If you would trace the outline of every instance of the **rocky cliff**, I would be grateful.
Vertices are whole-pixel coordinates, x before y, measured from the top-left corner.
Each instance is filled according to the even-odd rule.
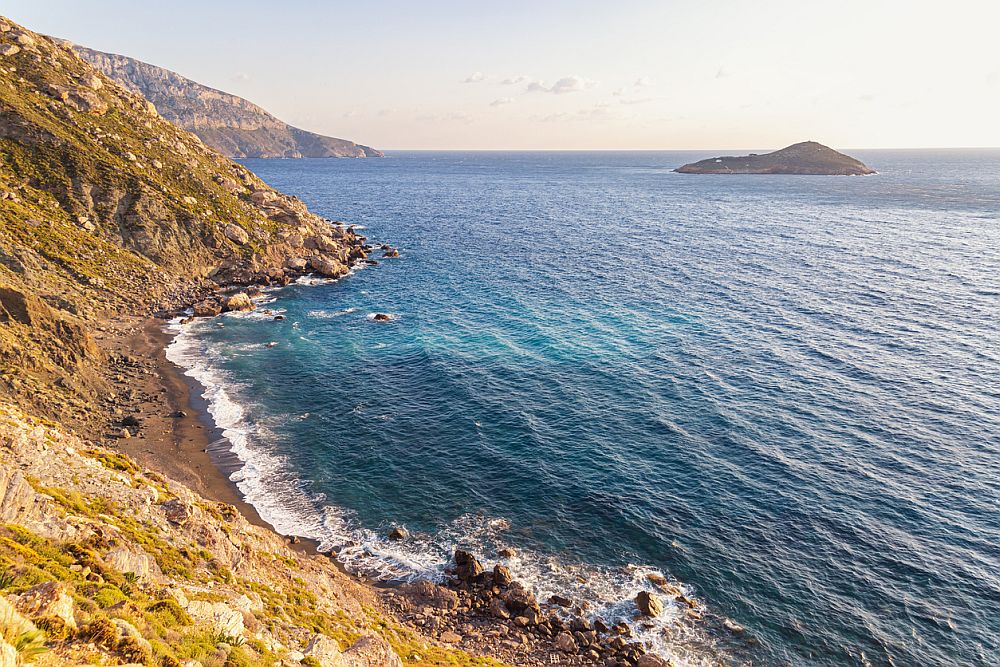
[[[115,312],[147,312],[181,304],[229,285],[286,281],[311,269],[334,277],[346,273],[350,263],[363,260],[369,248],[350,230],[311,214],[300,201],[272,190],[250,171],[207,148],[199,138],[162,119],[150,102],[87,65],[65,46],[5,21],[0,27],[0,283],[0,389],[37,400],[39,409],[55,415],[61,407],[102,390],[90,369],[101,361],[89,341],[86,323]]]
[[[383,157],[379,150],[343,139],[323,136],[288,125],[258,106],[240,97],[202,85],[171,71],[124,56],[102,52],[74,45],[76,53],[111,78],[151,101],[164,118],[197,135],[206,145],[228,157],[284,158],[359,157]]]
[[[333,559],[268,529],[211,463],[207,430],[186,399],[191,389],[163,354],[163,320],[191,305],[195,317],[251,308],[260,285],[282,285],[307,272],[339,278],[374,249],[348,226],[320,218],[159,115],[149,102],[83,62],[71,48],[0,18],[0,667],[81,665],[88,664],[163,667],[399,667],[403,664],[462,667],[573,665],[664,667],[624,622],[590,622],[583,607],[558,596],[541,603],[499,563],[488,569],[472,554],[458,549],[447,587],[425,581],[389,590],[368,585],[341,572]],[[647,592],[635,614],[656,615],[664,606]]]
[[[150,103],[89,66],[66,47],[0,17],[0,667],[123,664],[156,667],[239,667],[244,666],[401,667],[403,659],[434,665],[500,665],[423,636],[392,618],[377,591],[343,574],[331,560],[247,520],[234,505],[215,501],[130,459],[116,443],[136,441],[128,429],[147,431],[149,444],[173,449],[167,395],[148,383],[157,375],[129,342],[116,353],[106,339],[118,322],[143,322],[152,312],[197,303],[207,313],[253,307],[248,297],[259,284],[281,284],[308,271],[337,278],[371,249],[350,229],[315,216],[299,201],[273,190],[249,171],[210,150],[195,136],[162,119]],[[111,420],[122,430],[109,437]]]
[[[867,175],[877,173],[858,160],[813,141],[808,141],[795,144],[771,153],[734,157],[730,156],[711,158],[684,165],[674,170],[679,173],[698,174],[781,174],[804,175]]]

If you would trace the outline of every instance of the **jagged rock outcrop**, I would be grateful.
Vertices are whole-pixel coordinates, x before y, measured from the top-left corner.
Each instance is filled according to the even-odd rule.
[[[260,107],[240,97],[202,85],[169,70],[125,56],[98,51],[74,45],[77,53],[108,76],[150,100],[164,118],[197,135],[208,146],[229,157],[295,158],[304,157],[383,157],[381,151],[343,139],[324,136],[291,126],[276,118]]]
[[[805,141],[767,154],[753,154],[738,157],[728,156],[711,158],[684,165],[674,170],[679,173],[694,174],[779,174],[802,175],[868,175],[877,173],[858,160],[813,141]]]

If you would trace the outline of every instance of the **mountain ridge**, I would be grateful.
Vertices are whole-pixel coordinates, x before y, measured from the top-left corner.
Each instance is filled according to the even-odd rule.
[[[161,116],[198,136],[208,146],[228,157],[241,158],[263,158],[384,157],[381,151],[349,140],[325,136],[295,127],[279,119],[258,105],[234,94],[199,83],[171,70],[123,55],[104,52],[69,43],[76,54],[106,75],[152,102]]]

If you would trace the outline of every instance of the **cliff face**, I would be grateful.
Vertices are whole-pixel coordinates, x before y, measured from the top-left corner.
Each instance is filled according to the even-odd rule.
[[[93,69],[68,48],[0,17],[0,667],[127,664],[150,667],[272,667],[279,664],[330,667],[402,667],[401,656],[428,665],[500,665],[437,642],[389,617],[377,591],[346,576],[327,557],[294,549],[285,538],[250,522],[234,506],[208,499],[184,484],[144,468],[112,444],[137,439],[124,428],[115,435],[107,434],[108,418],[153,436],[170,433],[166,416],[164,395],[147,383],[160,376],[133,347],[108,348],[108,333],[153,311],[202,300],[207,309],[248,300],[245,293],[224,294],[232,285],[284,283],[309,267],[328,276],[343,275],[348,264],[363,260],[368,248],[352,231],[311,214],[300,201],[272,190],[249,171],[206,148],[199,139],[161,118],[147,101]],[[176,430],[160,442],[165,457],[184,458]]]
[[[195,136],[164,120],[148,101],[92,68],[64,45],[0,19],[0,392],[35,401],[38,409],[51,416],[103,390],[91,369],[102,361],[88,340],[94,320],[112,313],[142,313],[186,303],[225,284],[283,282],[311,267],[335,277],[366,255],[363,237],[311,214],[299,200],[274,191],[244,167],[213,152]]]
[[[164,118],[199,136],[206,145],[229,157],[289,158],[310,157],[383,157],[381,151],[343,139],[324,136],[293,127],[276,118],[260,107],[240,97],[199,84],[169,70],[123,56],[97,51],[74,45],[77,54],[108,76],[151,101]]]
[[[700,174],[781,174],[804,175],[867,175],[877,173],[858,160],[813,141],[808,141],[795,144],[774,152],[760,155],[754,154],[739,157],[727,156],[708,159],[685,165],[674,170],[679,173]]]

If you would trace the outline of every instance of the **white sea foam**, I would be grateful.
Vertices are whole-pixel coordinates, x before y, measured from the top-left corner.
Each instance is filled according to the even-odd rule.
[[[307,313],[308,317],[316,319],[328,319],[342,316],[353,313],[357,311],[356,306],[339,310],[324,310],[322,309],[312,310]]]
[[[268,451],[269,429],[251,418],[251,409],[232,398],[240,389],[215,363],[223,349],[200,342],[196,333],[203,323],[181,326],[177,319],[169,326],[176,334],[166,351],[168,359],[179,366],[202,386],[209,412],[243,466],[231,476],[246,500],[280,534],[316,540],[322,551],[333,552],[349,571],[386,581],[401,581],[421,579],[442,580],[452,553],[458,545],[474,551],[487,563],[504,562],[518,580],[531,587],[543,605],[553,594],[570,598],[586,615],[614,622],[622,618],[630,622],[637,637],[679,665],[713,665],[718,661],[694,646],[706,646],[705,636],[691,616],[688,605],[674,598],[679,594],[691,599],[693,591],[678,582],[670,582],[665,590],[653,584],[648,575],[663,575],[652,568],[634,564],[616,569],[582,565],[517,547],[517,556],[506,560],[496,556],[501,548],[510,544],[506,537],[511,524],[500,517],[464,516],[432,533],[416,533],[403,542],[386,539],[387,527],[375,529],[360,526],[351,512],[328,504],[322,496],[309,493],[281,456]],[[666,604],[661,616],[638,623],[631,620],[635,613],[634,597],[639,590],[655,591]]]

